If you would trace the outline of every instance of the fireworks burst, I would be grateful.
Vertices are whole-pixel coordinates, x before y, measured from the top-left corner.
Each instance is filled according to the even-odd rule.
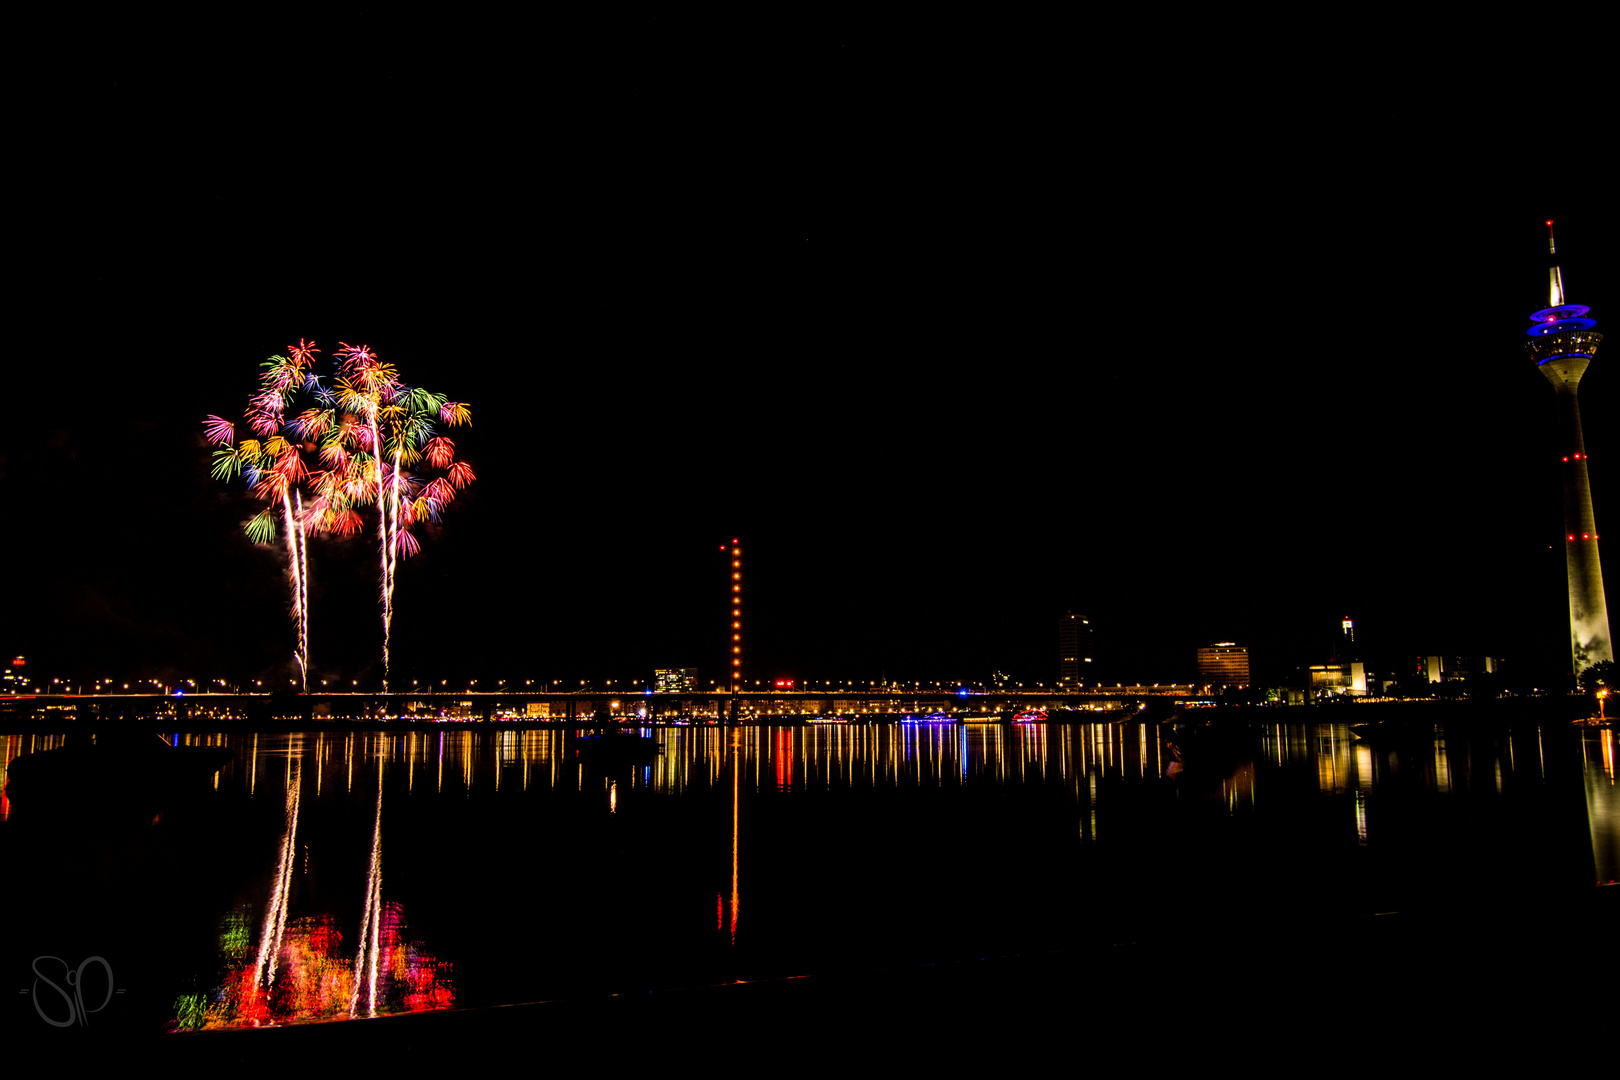
[[[465,404],[450,402],[445,396],[403,384],[395,367],[382,362],[368,346],[343,345],[334,355],[340,362],[335,382],[337,406],[346,414],[336,427],[349,433],[348,445],[341,439],[333,441],[350,466],[359,465],[358,485],[348,497],[354,502],[378,504],[378,539],[383,629],[383,690],[387,690],[396,574],[399,559],[416,554],[421,546],[409,527],[424,520],[438,521],[442,509],[473,476],[470,466],[454,460],[454,442],[436,434],[435,421],[451,426],[470,422],[470,410]],[[443,476],[427,481],[406,471],[423,463],[454,476],[448,483]]]
[[[455,442],[437,432],[437,425],[470,424],[470,407],[436,393],[404,385],[395,366],[382,362],[369,346],[344,344],[332,354],[337,365],[329,386],[314,371],[316,344],[303,340],[264,362],[258,391],[251,396],[243,418],[254,437],[237,440],[234,423],[213,415],[204,420],[204,434],[213,450],[211,473],[225,482],[241,477],[252,492],[269,505],[243,526],[254,543],[275,543],[279,517],[287,531],[294,618],[298,628],[297,662],[308,690],[308,563],[306,543],[309,534],[355,535],[365,528],[360,510],[376,504],[383,634],[383,691],[387,690],[397,561],[421,550],[411,526],[440,520],[443,511],[476,477],[467,462],[455,460]],[[440,473],[437,477],[412,474],[421,465]],[[313,469],[303,456],[312,451],[319,465]]]

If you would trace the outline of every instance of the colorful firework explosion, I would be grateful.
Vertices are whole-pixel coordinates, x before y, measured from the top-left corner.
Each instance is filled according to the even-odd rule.
[[[444,509],[476,478],[470,464],[455,459],[455,443],[436,429],[470,423],[470,406],[404,383],[395,367],[382,362],[368,345],[339,344],[336,372],[328,386],[314,371],[316,344],[303,341],[265,362],[259,391],[250,398],[244,420],[256,438],[236,440],[234,425],[218,416],[207,417],[203,433],[215,447],[213,473],[219,479],[243,478],[254,494],[272,504],[244,526],[255,543],[273,543],[277,526],[274,506],[279,503],[287,529],[295,619],[299,627],[298,662],[308,689],[308,609],[306,537],[311,533],[346,537],[363,531],[362,509],[376,504],[383,635],[383,691],[387,691],[397,563],[421,550],[412,526],[439,521]],[[303,458],[313,451],[319,466],[312,469]],[[440,475],[417,475],[424,466]],[[300,395],[308,400],[295,410]]]

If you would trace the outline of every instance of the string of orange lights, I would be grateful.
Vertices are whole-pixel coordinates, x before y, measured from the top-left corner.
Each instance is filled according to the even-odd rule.
[[[730,579],[731,605],[731,692],[736,693],[742,689],[741,639],[741,592],[742,566],[740,540],[734,537],[730,545],[732,562]],[[721,551],[725,550],[727,545],[721,544]]]

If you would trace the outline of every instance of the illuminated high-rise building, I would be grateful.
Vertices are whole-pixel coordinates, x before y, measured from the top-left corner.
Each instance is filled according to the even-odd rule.
[[[1196,650],[1199,683],[1213,691],[1226,686],[1245,687],[1250,686],[1250,669],[1247,648],[1231,642],[1221,642],[1208,647],[1201,647]]]
[[[1368,681],[1365,663],[1360,658],[1360,651],[1356,643],[1354,622],[1348,615],[1341,620],[1341,637],[1335,652],[1335,659],[1345,668],[1349,681],[1348,685],[1349,691],[1353,696],[1365,696],[1368,691]]]
[[[1596,321],[1584,317],[1590,308],[1566,302],[1553,234],[1553,222],[1548,220],[1549,252],[1549,306],[1533,314],[1527,350],[1556,391],[1559,408],[1566,564],[1573,669],[1577,672],[1594,663],[1614,659],[1605,599],[1585,449],[1577,397],[1579,383],[1603,336],[1592,331]]]
[[[1058,630],[1059,644],[1059,686],[1067,688],[1082,685],[1091,663],[1091,638],[1092,632],[1087,619],[1071,612],[1060,617]]]

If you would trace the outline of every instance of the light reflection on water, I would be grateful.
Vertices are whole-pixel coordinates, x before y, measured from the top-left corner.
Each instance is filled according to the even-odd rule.
[[[1620,798],[1616,789],[1617,732],[1599,729],[1588,732],[1582,742],[1587,809],[1597,881],[1609,883],[1620,881]]]
[[[172,998],[179,1028],[226,1027],[528,1000],[590,986],[670,985],[801,968],[829,955],[928,957],[1120,940],[1143,905],[1264,901],[1301,875],[1263,867],[1312,865],[1349,908],[1398,904],[1409,881],[1448,884],[1480,869],[1480,859],[1522,860],[1517,834],[1543,828],[1548,749],[1539,727],[1497,737],[1424,730],[1393,747],[1367,745],[1341,724],[1264,724],[1230,768],[1169,778],[1165,723],[927,724],[645,728],[658,747],[652,759],[603,767],[573,761],[565,731],[474,728],[177,736],[183,744],[228,746],[236,755],[217,780],[208,812],[229,824],[231,853],[246,869],[218,912],[212,965]],[[1615,732],[1588,728],[1578,736],[1592,880],[1620,878],[1620,806]],[[502,937],[489,922],[543,918],[571,929],[563,938]],[[61,737],[7,736],[6,758],[61,746]],[[516,949],[524,982],[491,957]]]
[[[10,800],[5,793],[5,786],[8,780],[9,763],[18,756],[31,753],[38,753],[60,748],[65,745],[67,736],[60,734],[29,734],[25,735],[7,735],[4,739],[4,755],[0,762],[0,822],[8,819],[11,812]]]

